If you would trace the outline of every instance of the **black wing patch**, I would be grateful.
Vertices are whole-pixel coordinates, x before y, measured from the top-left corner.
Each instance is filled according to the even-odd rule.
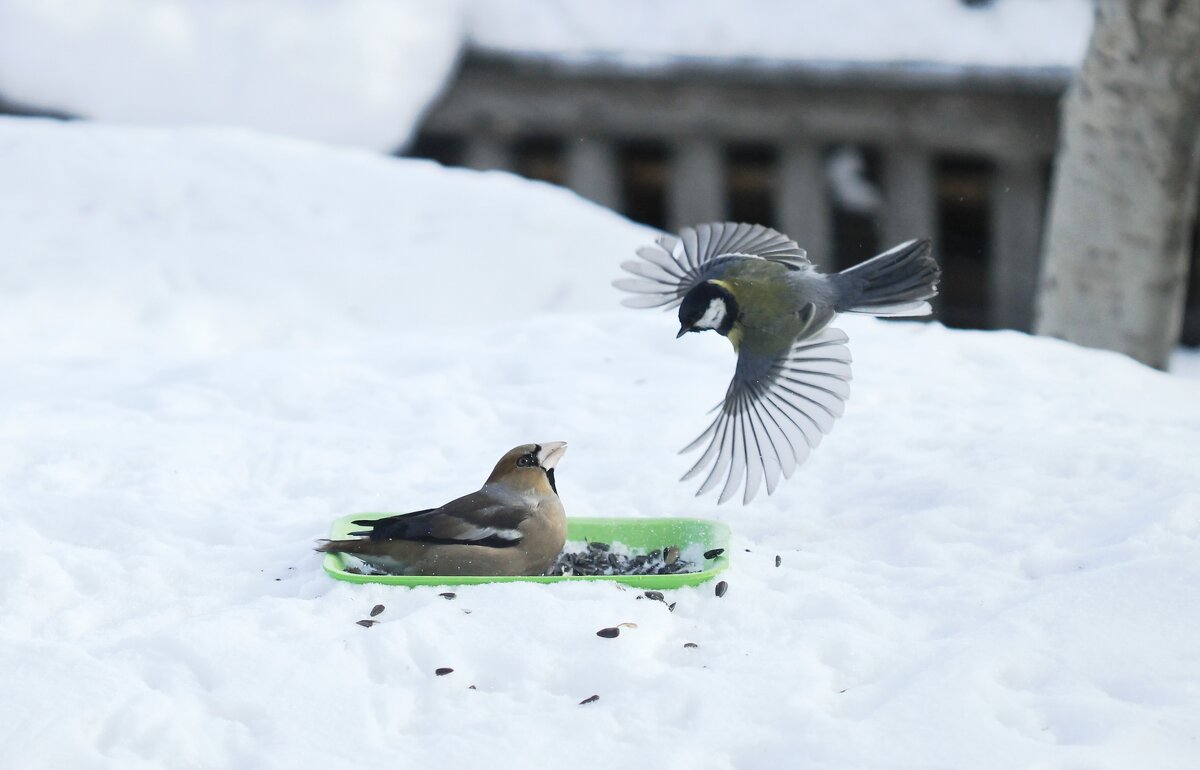
[[[780,262],[794,269],[810,264],[805,251],[785,235],[761,225],[726,222],[705,224],[681,229],[679,236],[661,235],[655,243],[638,249],[637,254],[643,261],[627,261],[621,264],[622,269],[637,277],[617,279],[613,285],[635,295],[622,301],[627,307],[644,308],[664,306],[668,309],[678,305],[687,292],[710,276],[715,268],[734,257],[755,257]]]
[[[457,544],[496,547],[511,547],[519,544],[524,537],[518,526],[533,512],[526,509],[494,505],[454,513],[443,508],[419,511],[373,520],[356,520],[353,524],[372,527],[368,530],[350,533],[357,536],[365,536],[372,540],[403,540],[446,545]]]
[[[705,493],[724,481],[718,503],[725,503],[745,481],[743,503],[751,501],[765,479],[768,494],[772,494],[781,476],[787,479],[832,428],[835,419],[843,414],[851,377],[851,358],[844,331],[827,327],[813,337],[795,342],[787,352],[774,358],[757,360],[745,355],[739,357],[738,367],[714,422],[682,452],[689,452],[708,442],[704,453],[681,480],[686,480],[709,470],[696,495]]]

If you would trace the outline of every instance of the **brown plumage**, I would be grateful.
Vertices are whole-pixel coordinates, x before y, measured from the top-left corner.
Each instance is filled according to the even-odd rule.
[[[561,551],[566,537],[566,516],[554,484],[554,468],[566,449],[564,441],[516,446],[500,459],[482,488],[437,508],[371,520],[360,520],[353,523],[369,528],[352,534],[362,536],[351,539],[321,542],[315,550],[348,553],[377,568],[398,575],[537,575],[547,570]]]

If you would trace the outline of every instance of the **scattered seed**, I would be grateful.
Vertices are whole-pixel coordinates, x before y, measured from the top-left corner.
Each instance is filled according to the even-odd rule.
[[[355,623],[365,628],[369,628],[379,623],[378,621],[363,619]]]
[[[847,689],[843,689],[839,691],[839,694],[843,694],[843,693],[847,692]]]
[[[435,670],[435,673],[438,677],[447,675],[453,672],[454,670],[453,668],[445,667],[440,667]]]
[[[377,604],[372,608],[370,612],[370,616],[373,617],[377,616],[385,610],[385,606],[381,604]]]
[[[725,548],[717,548],[705,552],[703,555],[705,559],[714,559],[720,556],[724,552]]]
[[[607,627],[609,628],[604,628],[596,632],[597,636],[605,638],[614,638],[618,636],[620,632],[620,629],[616,627]]]
[[[625,622],[618,624],[618,628],[626,628],[635,629],[638,627],[636,623],[632,622]]]
[[[457,594],[453,592],[443,592],[438,595],[447,600],[452,600],[456,598]]]
[[[776,555],[775,558],[775,565],[778,569],[781,565],[782,560],[780,555]]]
[[[468,609],[464,609],[461,611],[465,614],[471,614],[472,612],[472,610]]]
[[[281,578],[274,578],[275,582],[280,582],[281,580]]]
[[[680,551],[678,547],[671,546],[664,549],[663,556],[664,563],[668,565],[675,563],[679,559]]]
[[[726,581],[720,581],[715,587],[715,595],[718,597],[723,597],[727,591],[728,585]]]
[[[580,701],[579,705],[584,705],[595,702],[599,700],[599,695],[595,694],[581,701]]]
[[[671,602],[668,606],[669,611],[674,612],[676,606],[676,602]]]
[[[643,594],[645,598],[657,601],[664,601],[664,596],[662,592],[656,591],[650,590],[652,591],[645,591]]]
[[[682,646],[685,648],[698,648],[698,644],[693,642],[687,642]]]
[[[472,684],[468,686],[468,689],[475,690],[477,689],[476,685],[474,684]]]

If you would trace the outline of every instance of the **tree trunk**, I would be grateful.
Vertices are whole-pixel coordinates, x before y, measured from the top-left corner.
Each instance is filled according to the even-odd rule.
[[[1036,331],[1086,345],[1120,351],[1154,367],[1164,368],[1179,337],[1182,321],[1191,233],[1200,178],[1200,0],[1097,0],[1096,22],[1086,59],[1064,101],[1063,119],[1039,289]]]

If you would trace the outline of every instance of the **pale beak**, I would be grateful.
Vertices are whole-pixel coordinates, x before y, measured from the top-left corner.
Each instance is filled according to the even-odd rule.
[[[539,465],[548,470],[553,469],[557,463],[565,453],[567,446],[567,442],[547,442],[540,445],[541,449],[538,455]]]

